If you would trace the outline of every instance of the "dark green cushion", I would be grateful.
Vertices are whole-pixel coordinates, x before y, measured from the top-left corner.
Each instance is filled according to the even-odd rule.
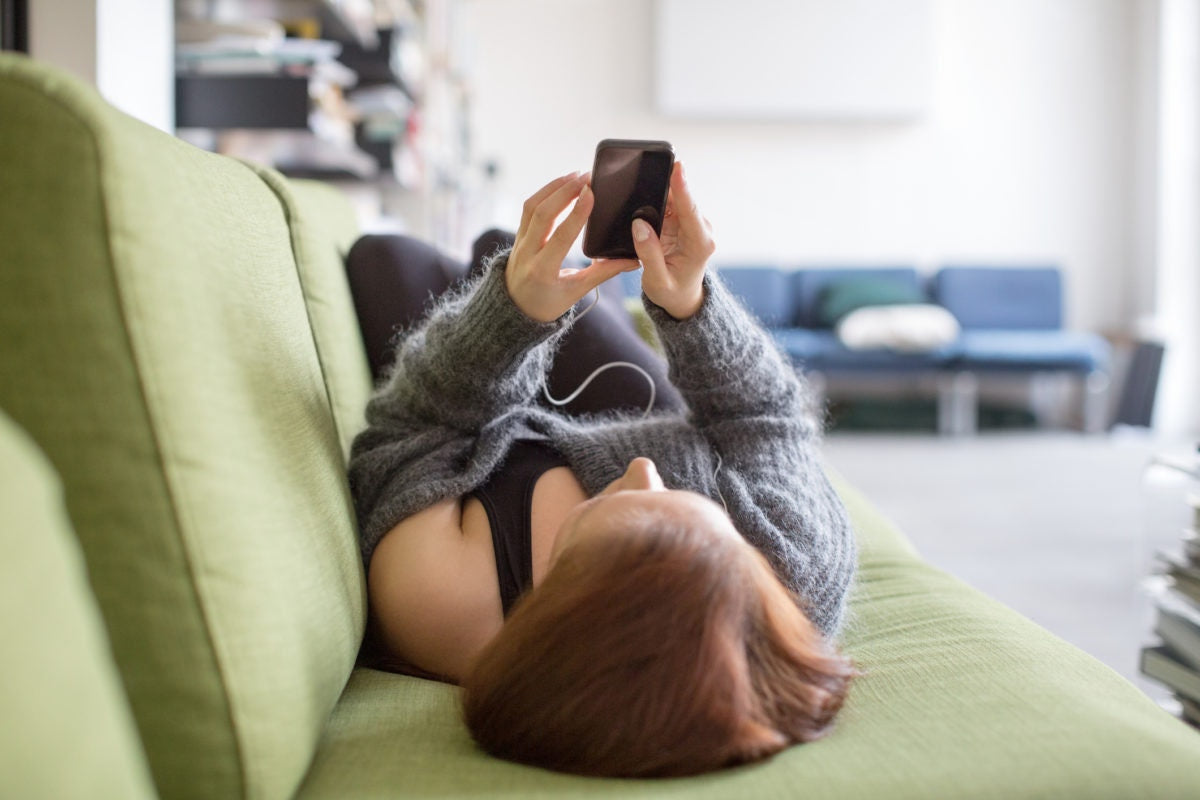
[[[822,290],[817,300],[816,317],[819,324],[825,327],[833,327],[845,316],[857,309],[872,306],[924,303],[928,301],[918,288],[907,283],[875,277],[847,278],[832,282]]]
[[[0,412],[0,637],[4,650],[0,704],[0,798],[149,798],[154,796],[150,775],[78,548],[63,503],[61,486],[48,464],[29,439]]]

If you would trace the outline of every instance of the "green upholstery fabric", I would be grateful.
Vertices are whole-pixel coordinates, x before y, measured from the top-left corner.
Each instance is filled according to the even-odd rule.
[[[344,269],[344,258],[358,236],[357,220],[342,194],[328,185],[310,181],[287,181],[275,171],[250,164],[283,202],[291,231],[292,241],[313,333],[343,451],[347,458],[353,438],[365,425],[365,409],[372,387],[365,349]]]
[[[205,153],[123,115],[71,79],[20,57],[3,55],[0,59],[0,337],[0,404],[40,444],[63,479],[69,508],[159,792],[164,797],[277,798],[292,794],[305,772],[319,735],[351,671],[363,628],[365,595],[342,454],[281,202],[253,171],[237,161]]]
[[[344,468],[345,448],[359,425],[370,383],[339,256],[354,237],[353,220],[331,191],[194,149],[122,115],[61,73],[14,56],[0,55],[0,403],[42,448],[57,471],[112,651],[110,660],[68,544],[47,535],[45,551],[24,540],[45,525],[3,498],[2,637],[41,649],[4,657],[12,689],[28,684],[35,662],[60,689],[40,719],[3,713],[0,796],[71,796],[73,771],[95,775],[92,796],[139,797],[149,792],[112,675],[115,661],[158,793],[165,798],[325,798],[595,795],[713,797],[897,798],[1188,797],[1200,788],[1200,736],[1161,711],[1127,682],[1088,656],[921,560],[908,542],[844,482],[838,482],[862,538],[862,566],[844,642],[863,670],[833,735],[762,764],[685,780],[652,782],[581,779],[502,762],[480,754],[464,731],[454,687],[352,667],[363,629],[364,589]],[[51,774],[11,731],[56,737],[63,774]],[[15,495],[46,509],[47,497],[14,477]],[[30,606],[28,621],[9,611],[10,604],[44,596],[45,607]],[[60,673],[63,656],[50,646],[65,646],[81,669]]]
[[[1200,736],[1155,706],[1132,685],[1094,659],[944,573],[920,561],[905,540],[847,485],[838,483],[862,537],[862,570],[845,645],[862,671],[834,732],[822,741],[789,749],[766,763],[688,779],[653,782],[576,778],[495,760],[479,753],[457,716],[457,689],[440,683],[358,669],[336,711],[312,772],[299,795],[306,800],[347,797],[628,797],[869,799],[984,798],[1194,798],[1200,786]]]
[[[154,794],[150,776],[83,564],[63,503],[61,486],[44,458],[7,417],[0,413],[0,576],[0,641],[4,642],[3,674],[0,691],[0,798],[152,798]]]

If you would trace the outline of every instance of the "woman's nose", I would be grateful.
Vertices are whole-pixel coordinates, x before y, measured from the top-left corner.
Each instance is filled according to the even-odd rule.
[[[625,488],[631,490],[664,490],[664,485],[653,461],[644,457],[639,457],[632,460],[627,468],[624,478]]]

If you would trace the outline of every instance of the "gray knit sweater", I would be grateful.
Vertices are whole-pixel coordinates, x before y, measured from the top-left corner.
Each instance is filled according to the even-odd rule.
[[[478,280],[441,299],[424,322],[401,339],[394,368],[367,406],[368,427],[353,442],[348,472],[360,526],[362,555],[367,564],[381,537],[403,518],[447,498],[463,496],[482,485],[518,435],[531,431],[547,436],[591,496],[622,475],[634,456],[653,459],[667,488],[689,488],[725,504],[739,533],[764,554],[819,629],[832,636],[839,630],[856,561],[856,547],[845,509],[821,470],[818,451],[819,426],[810,411],[802,385],[768,337],[713,275],[705,276],[705,299],[699,313],[681,322],[642,297],[667,353],[670,378],[685,399],[690,412],[644,418],[614,417],[571,418],[534,404],[558,341],[574,320],[574,310],[550,324],[530,320],[514,305],[504,285],[505,255],[499,256]]]

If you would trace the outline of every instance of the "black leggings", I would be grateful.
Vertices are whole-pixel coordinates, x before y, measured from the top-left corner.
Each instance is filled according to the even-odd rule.
[[[380,380],[393,361],[396,335],[421,321],[439,295],[458,282],[478,275],[488,256],[512,246],[513,234],[491,229],[475,240],[470,266],[457,263],[429,245],[412,237],[393,235],[369,235],[358,239],[347,258],[347,273],[374,379]],[[640,337],[624,305],[625,298],[617,279],[600,286],[599,301],[591,295],[580,302],[580,310],[595,302],[596,306],[578,319],[562,340],[547,379],[547,388],[552,397],[562,399],[574,392],[596,368],[613,361],[634,362],[653,377],[656,389],[654,411],[682,411],[685,403],[668,379],[665,360]],[[619,367],[604,371],[579,396],[564,406],[555,406],[539,395],[539,403],[576,415],[612,411],[639,411],[645,409],[650,393],[645,377],[631,368]]]

